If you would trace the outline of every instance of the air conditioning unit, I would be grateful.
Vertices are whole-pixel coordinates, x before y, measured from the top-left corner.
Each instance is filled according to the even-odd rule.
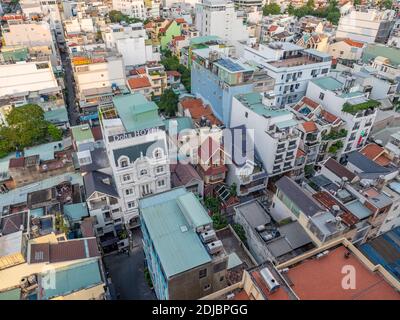
[[[216,240],[218,241],[214,241],[208,244],[207,245],[208,252],[212,255],[218,253],[223,249],[223,245],[221,240]]]
[[[200,234],[201,239],[203,242],[204,243],[208,243],[212,241],[216,240],[216,232],[214,230],[210,230],[205,232],[204,232]]]

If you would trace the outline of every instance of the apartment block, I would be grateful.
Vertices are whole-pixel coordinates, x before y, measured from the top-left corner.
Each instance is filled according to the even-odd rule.
[[[149,270],[154,288],[158,299],[163,300],[186,299],[197,299],[226,287],[226,276],[228,264],[228,256],[225,251],[222,241],[218,240],[216,233],[213,229],[213,223],[207,212],[195,196],[184,188],[177,188],[172,190],[142,199],[139,206],[146,264]]]

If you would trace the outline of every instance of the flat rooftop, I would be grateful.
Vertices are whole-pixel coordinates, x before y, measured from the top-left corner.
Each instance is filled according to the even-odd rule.
[[[285,68],[297,66],[319,63],[321,61],[318,61],[308,56],[299,56],[301,57],[296,57],[284,59],[276,61],[268,62],[268,64],[278,68]]]
[[[142,199],[139,205],[142,220],[147,229],[166,276],[168,278],[185,271],[210,262],[212,260],[206,249],[195,230],[196,226],[211,224],[212,222],[206,211],[192,193],[188,192],[185,188],[177,188],[172,190]]]
[[[289,267],[289,271],[285,275],[293,285],[291,287],[300,299],[305,300],[400,300],[400,294],[378,273],[370,271],[352,252],[347,258],[345,255],[348,251],[343,245],[329,251],[327,255],[319,259],[313,258],[307,259],[292,267]],[[356,279],[356,289],[343,289],[342,284],[345,274],[341,272],[348,265],[354,267]]]
[[[311,80],[314,83],[321,88],[325,90],[335,91],[336,90],[342,89],[343,85],[341,82],[332,77],[321,77],[323,78],[319,78]]]

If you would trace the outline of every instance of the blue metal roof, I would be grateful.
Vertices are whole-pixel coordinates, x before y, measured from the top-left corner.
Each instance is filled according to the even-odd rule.
[[[389,272],[399,280],[400,280],[400,227],[397,227],[360,246],[360,249],[363,253],[372,263],[381,265]]]

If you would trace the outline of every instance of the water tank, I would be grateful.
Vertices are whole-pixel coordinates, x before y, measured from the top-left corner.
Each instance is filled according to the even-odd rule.
[[[270,271],[266,266],[265,268],[261,269],[260,273],[263,279],[266,283],[268,287],[270,292],[273,292],[279,288],[280,286],[279,282],[276,280]]]
[[[216,240],[218,241],[214,241],[208,244],[207,245],[208,252],[212,255],[217,253],[221,251],[223,249],[223,245],[221,240]]]
[[[214,230],[210,230],[205,232],[204,232],[200,234],[201,240],[204,242],[202,243],[207,243],[211,241],[216,240],[216,232]]]

